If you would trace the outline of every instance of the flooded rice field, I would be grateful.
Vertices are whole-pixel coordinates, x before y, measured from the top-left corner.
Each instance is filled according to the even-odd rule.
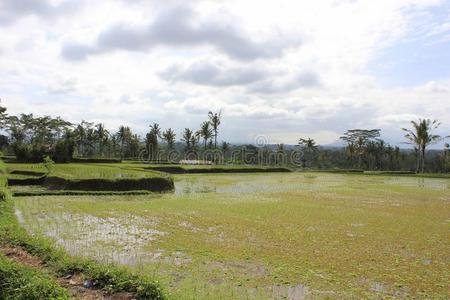
[[[309,297],[330,298],[374,298],[381,297],[404,298],[425,295],[444,299],[448,292],[450,201],[450,181],[446,179],[308,173],[234,174],[181,175],[175,177],[175,193],[133,196],[40,196],[16,198],[16,215],[25,228],[32,234],[47,236],[71,254],[84,256],[108,263],[120,263],[143,273],[153,275],[169,289],[173,298],[207,299],[213,297],[228,299],[304,299]]]

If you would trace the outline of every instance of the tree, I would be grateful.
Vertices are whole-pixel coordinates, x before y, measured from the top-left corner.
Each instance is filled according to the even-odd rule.
[[[347,131],[344,135],[339,138],[347,143],[346,150],[349,155],[350,160],[353,165],[353,156],[356,154],[358,157],[358,168],[362,168],[362,161],[363,157],[366,152],[367,148],[366,147],[369,141],[372,141],[380,136],[380,129],[372,129],[368,130],[364,129],[352,129]]]
[[[443,155],[444,153],[444,166],[443,168],[444,172],[448,172],[447,171],[450,167],[450,145],[449,143],[445,143],[444,148]]]
[[[420,171],[423,174],[425,167],[425,160],[426,148],[430,145],[436,144],[446,138],[439,135],[433,134],[433,131],[437,129],[441,124],[438,120],[424,119],[420,119],[417,121],[411,121],[412,129],[402,128],[406,133],[404,137],[409,141],[405,142],[412,145],[417,151],[417,157],[416,172]]]
[[[125,146],[126,144],[130,139],[132,135],[129,127],[121,125],[116,135],[117,135],[118,140],[120,143],[120,158],[123,159]]]
[[[77,125],[74,131],[75,135],[75,138],[78,149],[78,155],[84,156],[88,154],[88,150],[91,150],[93,141],[93,128],[94,123],[85,121],[86,120],[82,120],[81,123],[77,124]]]
[[[7,114],[6,112],[7,108],[1,105],[1,98],[0,101],[0,129],[3,129],[5,125],[5,124],[7,121]]]
[[[161,138],[161,129],[158,123],[154,123],[148,127],[150,127],[150,130],[148,134],[147,132],[146,139],[146,146],[149,153],[150,159],[152,160],[156,159],[156,155],[158,150],[158,138]]]
[[[167,144],[168,151],[172,150],[174,147],[176,135],[174,131],[171,128],[167,128],[162,134],[162,136],[164,140]]]
[[[194,135],[194,134],[193,130],[189,129],[190,128],[185,128],[183,132],[181,141],[185,144],[185,151],[187,151],[191,150],[191,144],[192,138]]]
[[[107,130],[105,128],[104,124],[100,123],[99,123],[95,125],[95,139],[97,140],[98,148],[98,153],[101,155],[105,154],[104,153],[104,146],[107,142],[109,134]]]
[[[315,141],[312,139],[308,137],[309,138],[300,138],[298,142],[298,144],[301,148],[303,152],[303,156],[302,160],[303,166],[301,167],[306,167],[306,161],[309,160],[312,162],[315,158],[315,156],[318,150],[318,146],[317,146]]]
[[[214,148],[217,148],[217,142],[218,132],[218,128],[221,122],[221,111],[217,112],[219,113],[214,113],[210,111],[208,114],[210,121],[211,126],[214,133]]]
[[[201,124],[200,129],[198,132],[199,136],[203,139],[204,143],[204,149],[206,149],[208,140],[213,137],[213,130],[211,127],[211,126],[210,122],[206,121]]]

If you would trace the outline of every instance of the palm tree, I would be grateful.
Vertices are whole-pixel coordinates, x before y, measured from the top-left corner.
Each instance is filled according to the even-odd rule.
[[[98,145],[98,149],[99,155],[103,156],[103,147],[108,137],[108,132],[105,128],[104,124],[100,123],[99,123],[95,125],[95,136],[97,140]]]
[[[221,122],[221,111],[218,112],[220,113],[214,113],[210,111],[208,114],[210,121],[211,126],[214,133],[214,148],[217,148],[217,144],[218,128]]]
[[[315,141],[312,139],[308,137],[307,139],[301,138],[299,139],[298,144],[300,146],[306,150],[312,152],[314,152],[318,150],[318,146],[317,146]]]
[[[171,128],[169,128],[163,132],[162,135],[163,139],[166,141],[168,150],[170,151],[171,150],[174,148],[176,134],[175,133]]]
[[[191,142],[193,135],[194,137],[194,132],[190,129],[189,128],[185,128],[183,132],[182,139],[181,139],[185,144],[185,150],[188,151],[191,149]]]
[[[307,139],[301,138],[299,139],[298,144],[302,149],[304,153],[302,160],[302,167],[305,168],[307,159],[313,160],[316,152],[317,152],[318,148],[316,142],[312,139],[308,137]]]
[[[156,154],[158,150],[158,138],[161,138],[161,129],[158,123],[153,123],[153,124],[148,127],[150,127],[150,131],[146,136],[146,143],[149,153],[151,161],[155,159],[157,155]]]
[[[122,125],[119,127],[119,131],[117,133],[117,137],[120,142],[120,158],[123,159],[124,149],[125,144],[127,143],[131,136],[131,131],[129,127],[126,127]]]
[[[203,138],[204,144],[204,148],[205,150],[207,146],[207,142],[213,135],[213,129],[209,126],[211,125],[210,122],[206,121],[201,124],[200,129],[198,132],[198,135]]]
[[[417,157],[416,172],[421,171],[419,172],[424,173],[426,148],[430,145],[435,144],[444,139],[444,138],[438,135],[433,134],[433,131],[439,127],[442,124],[436,120],[426,119],[420,119],[417,121],[411,121],[413,129],[402,128],[402,130],[406,132],[405,137],[408,141],[407,144],[412,144],[416,150],[417,148]]]

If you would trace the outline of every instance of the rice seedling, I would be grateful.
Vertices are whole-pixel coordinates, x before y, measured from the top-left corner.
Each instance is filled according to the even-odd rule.
[[[16,198],[16,208],[24,227],[32,234],[49,236],[71,254],[85,256],[106,263],[113,262],[126,265],[140,273],[158,277],[169,290],[172,298],[220,298],[253,299],[284,297],[378,298],[383,297],[448,298],[449,276],[449,218],[450,180],[444,179],[386,176],[370,176],[357,174],[295,173],[249,174],[185,175],[175,176],[176,192],[172,194],[152,195],[69,196],[43,196]]]

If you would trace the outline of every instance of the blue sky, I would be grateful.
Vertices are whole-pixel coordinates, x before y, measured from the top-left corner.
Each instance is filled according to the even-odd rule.
[[[450,1],[434,0],[365,0],[281,1],[231,0],[222,2],[205,0],[190,2],[173,0],[163,1],[110,1],[30,0],[26,1],[2,0],[0,4],[0,98],[11,114],[28,113],[58,115],[75,122],[85,119],[104,123],[111,131],[125,123],[142,135],[148,130],[148,125],[157,121],[163,128],[172,127],[178,133],[186,127],[196,128],[205,119],[209,110],[223,111],[223,123],[219,139],[235,142],[252,142],[256,136],[265,135],[271,143],[294,143],[301,137],[312,137],[322,144],[334,143],[347,128],[381,128],[384,138],[396,145],[403,140],[400,128],[407,126],[409,121],[421,117],[440,119],[443,123],[438,133],[450,135]]]

